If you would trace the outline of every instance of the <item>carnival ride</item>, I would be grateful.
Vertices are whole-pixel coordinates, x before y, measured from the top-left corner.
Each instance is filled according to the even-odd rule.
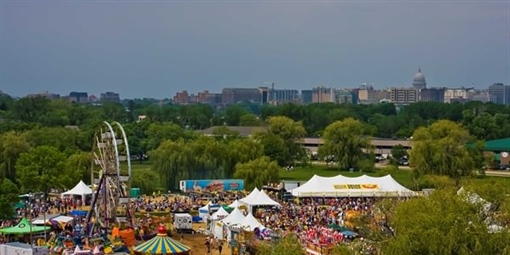
[[[124,130],[121,124],[117,122],[109,123],[105,121],[98,128],[94,138],[92,154],[93,160],[91,176],[93,187],[93,196],[89,212],[86,217],[86,221],[88,226],[88,236],[92,237],[99,234],[105,234],[109,232],[115,224],[126,224],[129,226],[133,226],[133,213],[131,209],[129,197],[129,188],[131,180],[131,165],[128,141]]]

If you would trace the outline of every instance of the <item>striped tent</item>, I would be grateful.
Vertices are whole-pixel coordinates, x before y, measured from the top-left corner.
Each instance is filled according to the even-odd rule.
[[[171,238],[167,236],[167,230],[162,224],[158,229],[158,233],[155,237],[148,241],[134,248],[134,251],[139,254],[159,254],[164,255],[177,254],[182,255],[189,254],[190,248],[181,243],[178,242]]]

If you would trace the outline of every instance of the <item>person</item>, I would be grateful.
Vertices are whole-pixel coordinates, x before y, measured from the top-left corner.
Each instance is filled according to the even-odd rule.
[[[207,254],[210,254],[210,249],[211,245],[209,237],[207,237],[205,243],[207,250]]]
[[[219,242],[218,249],[220,255],[221,255],[222,251],[222,242]]]
[[[180,231],[180,242],[183,242],[183,233],[184,232]]]

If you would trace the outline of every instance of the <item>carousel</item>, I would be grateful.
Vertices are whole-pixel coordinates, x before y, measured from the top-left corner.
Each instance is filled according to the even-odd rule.
[[[141,255],[158,254],[163,254],[168,255],[172,254],[177,255],[188,255],[191,249],[183,244],[174,240],[167,235],[167,230],[165,226],[161,224],[158,229],[158,233],[155,237],[148,241],[140,245],[135,247],[133,251],[137,254]]]

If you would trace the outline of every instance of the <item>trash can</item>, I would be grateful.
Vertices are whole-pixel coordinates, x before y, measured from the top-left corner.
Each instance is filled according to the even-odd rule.
[[[141,189],[139,188],[131,188],[130,191],[130,197],[132,198],[136,198],[140,196],[141,194]]]

